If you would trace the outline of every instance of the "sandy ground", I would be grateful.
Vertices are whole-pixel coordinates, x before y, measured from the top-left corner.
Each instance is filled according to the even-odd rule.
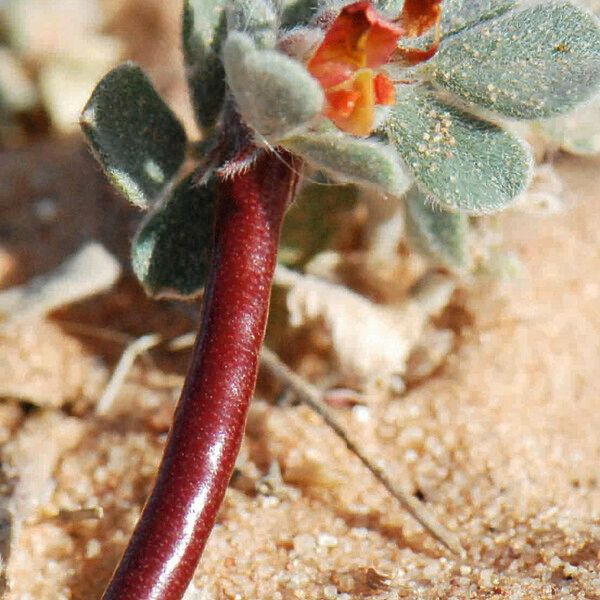
[[[520,278],[459,291],[444,318],[460,332],[456,347],[443,369],[406,393],[364,407],[337,411],[368,452],[381,460],[391,474],[412,486],[444,523],[457,532],[469,557],[460,562],[433,542],[305,407],[273,404],[273,397],[257,398],[251,413],[241,459],[189,597],[201,599],[488,599],[600,599],[600,370],[600,275],[598,162],[562,157],[556,166],[567,182],[568,212],[550,217],[507,215],[502,219],[509,243],[524,263]],[[0,432],[5,454],[22,457],[21,474],[46,461],[50,475],[41,501],[23,508],[24,525],[9,560],[10,600],[91,599],[98,598],[137,518],[157,467],[187,356],[152,355],[135,367],[120,395],[118,418],[94,418],[91,408],[126,339],[97,339],[97,327],[131,336],[154,331],[173,336],[191,327],[194,317],[172,304],[147,302],[127,276],[114,292],[65,310],[46,323],[3,334],[0,351],[10,354],[18,342],[26,366],[49,338],[53,359],[62,365],[40,377],[38,385],[53,392],[51,407],[43,409],[9,399],[0,404]],[[4,197],[0,207],[8,241],[2,258],[7,282],[17,283],[60,262],[84,237],[97,236],[124,260],[128,235],[137,216],[108,194],[92,163],[76,141],[65,143],[64,152],[80,161],[75,169],[88,185],[51,190],[58,214],[76,200],[80,216],[41,222],[33,219],[46,192],[17,185],[22,201],[18,209]],[[41,146],[17,162],[0,164],[3,181],[64,163],[63,149],[50,160]],[[57,510],[102,506],[103,519],[52,516]],[[37,222],[52,253],[30,243]],[[13,490],[9,472],[5,474],[4,490]],[[32,379],[25,368],[23,382]]]

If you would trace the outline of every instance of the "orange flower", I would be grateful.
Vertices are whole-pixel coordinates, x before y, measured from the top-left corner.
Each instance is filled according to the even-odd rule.
[[[441,4],[442,0],[405,0],[400,20],[405,31],[405,35],[409,37],[417,37],[426,33],[429,29],[438,24],[441,17]]]
[[[380,70],[398,51],[398,40],[403,37],[412,37],[420,35],[439,21],[441,0],[406,0],[402,14],[395,21],[380,16],[369,1],[359,1],[345,7],[332,24],[320,45],[308,63],[308,70],[320,83],[325,92],[327,102],[326,115],[342,130],[357,136],[368,136],[374,128],[375,105],[392,105],[395,99],[394,86],[388,75]],[[403,59],[412,62],[412,49],[401,53]]]
[[[439,23],[440,24],[442,10],[441,5],[442,0],[405,0],[402,13],[399,19],[402,24],[406,37],[417,37],[422,35],[435,26],[435,37],[431,46],[427,49],[405,48],[398,48],[398,54],[399,58],[409,65],[414,65],[429,59],[435,54],[439,45],[440,37]]]

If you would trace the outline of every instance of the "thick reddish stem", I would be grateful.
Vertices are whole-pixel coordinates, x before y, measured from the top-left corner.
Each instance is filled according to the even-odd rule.
[[[182,597],[190,581],[213,526],[233,469],[243,435],[249,403],[255,387],[259,352],[264,336],[273,274],[282,219],[297,184],[297,161],[289,155],[284,155],[285,163],[272,153],[262,152],[251,168],[220,183],[219,188],[211,275],[206,290],[202,325],[154,488],[127,549],[104,595],[103,600],[176,600]]]

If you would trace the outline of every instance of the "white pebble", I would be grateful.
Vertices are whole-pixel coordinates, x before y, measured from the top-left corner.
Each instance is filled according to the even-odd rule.
[[[293,542],[294,549],[297,553],[302,554],[310,552],[314,550],[315,546],[315,539],[312,535],[308,534],[301,534],[294,537]]]
[[[333,547],[337,546],[338,542],[337,537],[331,535],[326,533],[321,533],[318,537],[318,545],[324,547]]]

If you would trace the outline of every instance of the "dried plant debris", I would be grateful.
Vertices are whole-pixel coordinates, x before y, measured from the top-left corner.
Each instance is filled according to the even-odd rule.
[[[419,341],[430,318],[440,313],[448,303],[455,288],[454,282],[447,276],[429,274],[415,287],[411,296],[398,305],[378,305],[346,288],[310,275],[302,275],[279,265],[275,278],[275,284],[288,288],[287,301],[290,324],[296,327],[319,320],[326,328],[331,337],[331,343],[342,377],[346,380],[368,386],[381,381],[388,384],[393,376],[405,375],[407,361],[414,347]]]
[[[42,317],[53,310],[97,294],[110,288],[119,278],[121,270],[119,263],[103,246],[95,242],[90,242],[80,249],[77,253],[70,257],[51,273],[36,277],[23,286],[0,291],[0,322],[5,321],[11,322],[28,321]]]
[[[23,66],[14,55],[8,49],[0,47],[0,111],[15,112],[23,111],[32,109],[37,100],[37,95],[35,87],[33,83],[28,77],[27,73]]]
[[[53,474],[63,454],[77,445],[84,434],[86,426],[81,420],[69,417],[53,412],[41,412],[28,419],[13,439],[2,448],[2,493],[0,497],[0,550],[2,558],[4,590],[10,586],[10,558],[12,550],[18,545],[22,524],[35,517],[37,513],[50,499],[54,487]]]
[[[157,345],[161,342],[161,337],[157,334],[148,334],[137,339],[127,346],[120,359],[107,385],[99,399],[96,406],[96,413],[105,416],[118,412],[118,406],[116,401],[120,390],[137,357]]]
[[[408,359],[406,366],[406,372],[404,378],[407,384],[415,383],[423,380],[432,375],[445,361],[452,350],[455,340],[455,336],[454,332],[448,329],[438,329],[431,327],[427,327],[424,331],[419,340],[414,346]]]
[[[52,3],[52,11],[48,11],[48,4],[43,0],[7,0],[0,7],[12,53],[15,58],[27,65],[29,72],[35,75],[28,81],[41,99],[54,125],[61,131],[71,131],[77,127],[79,113],[99,77],[119,59],[122,49],[118,40],[100,32],[105,25],[101,3],[97,0],[59,0]]]
[[[79,341],[65,333],[58,325],[45,321],[35,321],[31,323],[24,322],[4,325],[0,331],[0,397],[19,399],[41,407],[58,408],[71,401],[85,401],[90,404],[97,398],[105,384],[108,374],[105,366],[87,352]]]
[[[82,345],[67,335],[57,326],[43,319],[47,313],[69,304],[97,294],[112,287],[120,275],[121,269],[118,261],[99,244],[91,242],[82,247],[77,253],[67,259],[51,273],[36,277],[24,285],[0,291],[0,397],[24,399],[39,406],[59,407],[69,400],[95,397],[106,376],[105,369],[97,360],[84,353]]]
[[[545,163],[537,166],[535,169],[532,183],[525,193],[518,199],[513,208],[518,211],[534,214],[548,215],[563,212],[566,208],[564,196],[564,183],[556,171],[551,163]]]
[[[365,201],[368,210],[368,214],[364,232],[367,242],[369,258],[373,266],[395,264],[398,260],[398,249],[404,237],[405,222],[404,211],[404,202],[397,198],[391,197],[384,197],[362,190],[360,199]]]
[[[338,592],[370,596],[390,588],[390,577],[384,574],[380,573],[373,567],[364,567],[350,570],[344,572],[340,571],[332,573],[331,578]]]
[[[559,149],[576,155],[589,156],[600,154],[600,98],[598,94],[575,112],[566,116],[547,119],[533,124],[532,127],[535,133],[540,135],[550,149]],[[596,16],[600,18],[600,2],[596,0],[578,0],[578,3]]]
[[[382,467],[365,454],[360,444],[353,440],[343,424],[324,402],[320,391],[288,368],[276,355],[264,347],[261,353],[261,364],[266,367],[279,379],[290,387],[299,398],[317,414],[321,417],[328,426],[371,473],[430,534],[448,549],[458,556],[464,555],[464,551],[457,537],[440,523],[432,513],[415,497],[410,489],[398,484],[396,480],[389,477]]]
[[[550,148],[556,148],[576,155],[587,156],[592,156],[600,153],[600,100],[595,99],[572,115],[543,121],[532,125],[535,133],[540,133]]]

